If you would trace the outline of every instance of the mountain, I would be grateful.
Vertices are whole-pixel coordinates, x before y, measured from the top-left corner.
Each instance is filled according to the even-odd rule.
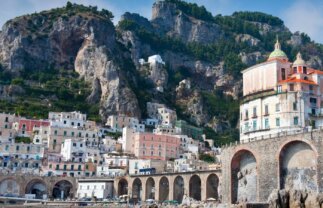
[[[23,16],[10,20],[4,25],[0,34],[0,107],[3,111],[16,112],[25,115],[37,117],[45,116],[48,111],[53,110],[63,111],[78,110],[89,114],[89,118],[103,122],[109,114],[121,114],[142,117],[146,117],[146,102],[150,101],[164,103],[177,111],[179,117],[195,125],[203,127],[208,137],[215,139],[218,145],[238,139],[239,99],[241,95],[242,84],[240,70],[265,60],[273,49],[274,43],[278,35],[283,49],[292,61],[300,50],[311,67],[322,68],[323,46],[314,42],[304,33],[291,33],[280,18],[258,12],[236,12],[229,16],[214,16],[203,7],[178,0],[155,1],[152,7],[153,14],[151,21],[137,14],[125,13],[116,27],[110,22],[114,15],[107,10],[99,10],[95,7],[89,7],[68,3],[65,7]],[[158,53],[166,64],[146,64],[149,57]],[[190,87],[184,87],[182,80],[190,83]],[[143,58],[145,63],[139,62]]]

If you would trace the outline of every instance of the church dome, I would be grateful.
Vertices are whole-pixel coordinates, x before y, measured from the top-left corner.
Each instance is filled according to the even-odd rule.
[[[278,38],[275,44],[275,49],[270,55],[268,60],[271,60],[277,58],[281,59],[288,60],[287,56],[284,51],[281,50],[281,46],[278,40]]]
[[[297,57],[293,64],[293,65],[297,66],[295,65],[305,65],[305,62],[302,58],[302,56],[300,52],[297,54]]]

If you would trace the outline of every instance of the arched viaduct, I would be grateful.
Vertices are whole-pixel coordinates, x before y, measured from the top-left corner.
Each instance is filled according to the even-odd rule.
[[[221,156],[222,166],[221,194],[223,197],[223,202],[230,203],[236,203],[240,201],[257,202],[266,202],[269,196],[274,189],[287,189],[306,190],[314,192],[323,192],[323,130],[317,130],[312,132],[292,135],[282,135],[279,137],[267,139],[261,139],[242,144],[239,144],[223,147]]]
[[[274,189],[289,189],[308,190],[314,192],[323,192],[323,131],[313,131],[313,132],[291,135],[283,135],[279,137],[268,139],[263,139],[246,143],[227,146],[222,148],[221,163],[222,161],[222,170],[188,172],[182,173],[168,173],[148,175],[139,175],[119,177],[111,180],[113,184],[115,196],[125,195],[142,200],[153,199],[160,201],[169,200],[176,200],[180,202],[185,194],[197,200],[205,200],[209,198],[219,199],[225,203],[236,203],[240,201],[257,202],[266,202],[269,196]],[[22,195],[32,193],[39,197],[45,194],[50,198],[70,197],[73,198],[76,194],[77,182],[75,178],[63,177],[46,177],[10,175],[6,176],[0,174],[0,194],[14,193],[12,194]]]
[[[116,178],[114,182],[114,187],[115,195],[119,196],[122,195],[128,195],[133,198],[140,200],[154,199],[158,201],[171,200],[176,200],[181,203],[184,195],[189,196],[197,200],[205,200],[209,198],[219,199],[220,195],[219,194],[220,182],[221,174],[219,170],[214,171],[202,171],[179,173],[171,173],[148,175],[139,175],[123,177]]]
[[[29,175],[0,175],[0,195],[20,196],[24,196],[26,194],[35,194],[37,199],[43,199],[44,194],[49,198],[59,198],[63,197],[64,199],[69,198],[73,198],[76,193],[76,179],[71,177],[45,177]]]

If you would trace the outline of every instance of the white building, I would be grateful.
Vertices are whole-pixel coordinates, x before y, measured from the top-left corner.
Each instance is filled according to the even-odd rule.
[[[90,198],[95,197],[98,199],[112,198],[113,196],[113,181],[105,179],[80,179],[78,180],[77,197],[79,199],[86,197],[84,198]]]
[[[323,86],[323,75],[322,71],[312,69],[307,66],[299,53],[294,63],[289,62],[285,53],[281,50],[279,41],[275,45],[275,49],[270,55],[267,61],[256,65],[242,71],[243,77],[243,100],[240,109],[240,140],[246,142],[256,138],[267,138],[274,137],[283,132],[295,132],[323,126],[322,108],[321,105]]]
[[[165,172],[167,165],[167,161],[155,160],[134,159],[133,159],[130,159],[129,162],[129,175],[148,175],[157,173],[161,173]]]
[[[112,115],[108,117],[106,125],[108,126],[114,131],[122,132],[122,129],[125,127],[129,127],[134,129],[139,132],[144,132],[145,130],[145,126],[144,124],[140,124],[138,118],[125,116],[123,115]]]
[[[148,59],[148,63],[151,65],[161,64],[165,65],[165,63],[162,59],[160,55],[156,54],[158,55],[149,56]]]
[[[179,159],[175,159],[174,164],[174,172],[190,172],[195,171],[208,170],[209,166],[209,164],[203,161],[193,159],[181,158]]]
[[[123,128],[123,132],[122,136],[118,141],[120,144],[121,142],[123,152],[127,153],[134,154],[135,142],[135,140],[136,130],[128,127],[124,127],[126,128]]]
[[[84,127],[86,122],[86,118],[87,118],[86,114],[83,114],[79,112],[73,111],[75,112],[49,112],[48,120],[49,119],[51,123],[51,126],[72,127]]]
[[[164,126],[168,126],[173,127],[177,118],[176,111],[172,110],[168,108],[163,104],[148,102],[147,103],[147,113],[150,119],[151,118],[156,119],[160,122],[157,123]]]

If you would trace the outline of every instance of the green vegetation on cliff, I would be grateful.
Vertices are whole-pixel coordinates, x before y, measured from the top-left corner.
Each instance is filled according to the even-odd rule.
[[[88,114],[90,119],[98,121],[100,120],[99,113],[99,108],[98,104],[91,104],[84,102],[90,93],[90,85],[77,77],[80,76],[75,72],[63,69],[58,70],[53,68],[51,68],[44,70],[23,70],[20,75],[16,76],[11,80],[12,75],[10,73],[3,71],[0,74],[9,74],[4,77],[0,76],[0,82],[4,84],[3,87],[8,89],[16,86],[18,92],[10,99],[0,99],[0,110],[8,112],[13,112],[20,115],[37,118],[46,118],[49,111],[72,111],[76,110]]]

